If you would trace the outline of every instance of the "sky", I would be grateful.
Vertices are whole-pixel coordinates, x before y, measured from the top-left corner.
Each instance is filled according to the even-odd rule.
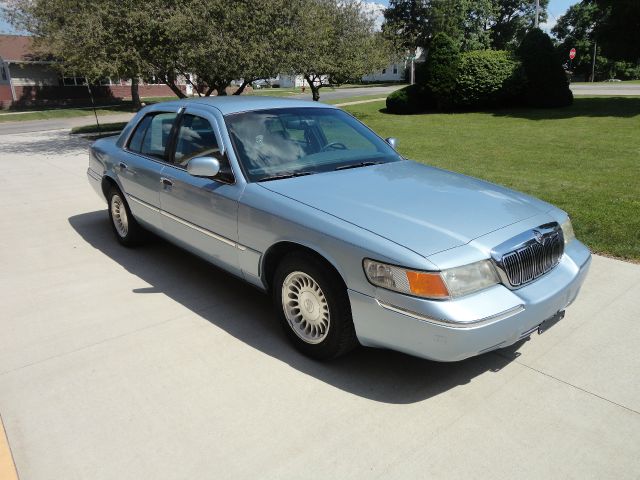
[[[565,13],[569,6],[579,2],[576,0],[550,0],[548,9],[549,15],[548,14],[549,20],[547,23],[541,25],[543,29],[548,32],[555,24],[558,17]],[[370,6],[374,10],[380,10],[376,7],[384,8],[387,4],[387,0],[365,0],[365,3],[373,4]],[[0,18],[0,33],[16,33],[12,28],[4,19]]]

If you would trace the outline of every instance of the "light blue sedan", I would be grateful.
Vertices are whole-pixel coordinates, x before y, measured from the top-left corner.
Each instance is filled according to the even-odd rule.
[[[589,250],[575,238],[567,213],[543,201],[490,183],[404,159],[395,150],[395,140],[384,140],[341,109],[314,102],[253,97],[219,97],[166,102],[143,108],[117,137],[98,140],[91,147],[88,178],[97,193],[106,200],[115,237],[125,246],[137,245],[150,230],[269,293],[284,329],[295,346],[309,356],[321,359],[335,358],[360,345],[388,348],[439,361],[456,361],[513,344],[556,323],[576,297],[592,260]]]

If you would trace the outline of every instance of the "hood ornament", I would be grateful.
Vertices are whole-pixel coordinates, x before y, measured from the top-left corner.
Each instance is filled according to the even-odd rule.
[[[533,234],[536,241],[538,243],[542,245],[543,243],[543,237],[542,233],[537,230],[533,230]]]

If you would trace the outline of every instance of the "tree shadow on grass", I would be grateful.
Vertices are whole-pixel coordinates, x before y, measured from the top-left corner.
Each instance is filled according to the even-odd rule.
[[[470,383],[474,378],[487,372],[498,372],[516,358],[518,344],[507,349],[455,363],[436,363],[394,352],[367,348],[360,348],[346,356],[331,362],[321,363],[301,355],[290,345],[272,313],[269,297],[229,274],[179,248],[157,238],[137,249],[124,248],[115,241],[104,210],[74,216],[68,219],[71,226],[83,239],[99,251],[151,286],[147,288],[133,290],[133,294],[161,293],[191,310],[196,315],[215,325],[246,344],[279,360],[304,373],[345,391],[375,401],[394,404],[407,404],[426,400],[458,386]]]
[[[581,117],[585,117],[604,118],[608,117],[617,118],[629,118],[640,116],[640,97],[575,97],[573,105],[567,107],[542,109],[530,108],[523,108],[501,109],[490,112],[495,116],[519,118],[531,120],[557,120]]]
[[[538,108],[520,107],[493,109],[458,111],[446,114],[451,115],[473,113],[484,113],[499,117],[507,117],[534,120],[557,120],[582,117],[607,118],[632,118],[640,115],[640,97],[626,96],[617,97],[575,97],[573,105],[568,107],[552,108]],[[440,112],[425,112],[418,114],[398,114],[390,112],[383,108],[377,112],[393,116],[415,116],[435,114]],[[356,112],[356,117],[366,122],[368,114]]]

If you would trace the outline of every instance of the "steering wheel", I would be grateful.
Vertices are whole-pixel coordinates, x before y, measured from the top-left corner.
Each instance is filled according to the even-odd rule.
[[[331,142],[322,147],[321,151],[323,152],[333,148],[340,150],[345,150],[347,149],[346,145],[340,142]]]

